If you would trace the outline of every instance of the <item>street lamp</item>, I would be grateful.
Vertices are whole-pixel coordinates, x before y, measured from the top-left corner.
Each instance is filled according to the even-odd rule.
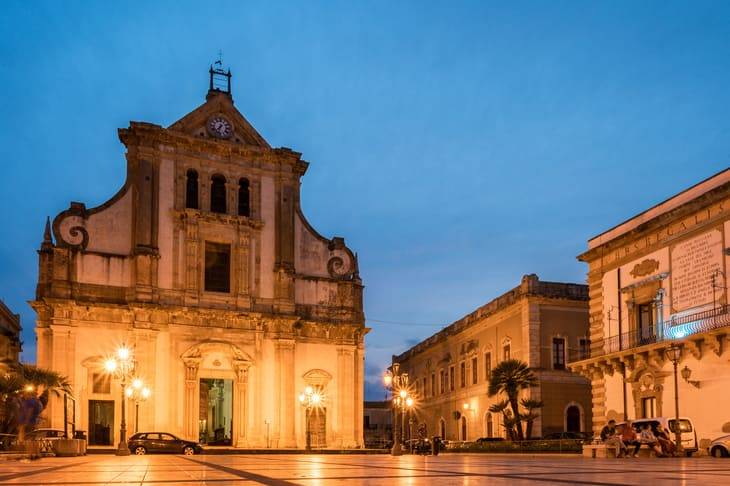
[[[674,375],[675,407],[675,442],[678,453],[682,451],[681,436],[679,417],[679,406],[678,383],[678,372],[677,370],[678,364],[681,358],[682,348],[675,344],[673,344],[665,350],[666,356],[673,364]]]
[[[117,350],[115,357],[107,359],[104,366],[106,371],[112,376],[120,380],[121,384],[122,399],[121,406],[120,440],[116,451],[116,455],[131,455],[126,440],[126,406],[127,391],[126,393],[127,382],[134,373],[135,365],[131,350],[124,345]]]
[[[401,415],[404,415],[409,396],[408,391],[408,373],[400,373],[400,367],[399,363],[393,363],[390,370],[386,371],[383,377],[384,386],[391,391],[392,402],[394,410],[393,439],[393,446],[391,450],[391,455],[398,456],[402,454],[401,443],[403,433],[401,429],[404,423],[398,424],[398,408],[401,407]]]
[[[312,449],[311,444],[311,434],[310,417],[312,408],[320,406],[323,398],[321,392],[308,385],[305,389],[299,396],[299,401],[301,405],[305,407],[306,419],[306,451],[311,452]]]
[[[151,394],[151,390],[145,386],[142,380],[138,378],[134,378],[130,387],[126,388],[126,397],[134,401],[135,405],[135,433],[138,433],[139,415],[139,403],[147,400]]]

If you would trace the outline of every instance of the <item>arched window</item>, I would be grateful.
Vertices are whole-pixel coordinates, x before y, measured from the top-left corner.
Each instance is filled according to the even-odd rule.
[[[581,432],[581,413],[579,407],[575,405],[572,405],[567,407],[565,414],[566,414],[565,420],[566,428],[566,432]]]
[[[460,440],[465,441],[467,440],[467,423],[466,418],[462,416],[461,419],[461,435]]]
[[[491,413],[487,412],[485,416],[485,431],[486,437],[490,438],[494,436],[494,427],[492,415]]]
[[[442,417],[439,421],[439,432],[441,439],[445,439],[446,437],[446,428],[445,421]]]
[[[199,209],[198,198],[198,173],[192,169],[188,169],[186,176],[186,187],[185,208]]]
[[[245,178],[241,178],[239,182],[238,197],[238,215],[243,216],[250,217],[250,208],[249,185],[249,180]]]
[[[214,175],[211,180],[211,190],[210,211],[218,213],[226,213],[226,186],[225,188],[226,179],[220,175]]]

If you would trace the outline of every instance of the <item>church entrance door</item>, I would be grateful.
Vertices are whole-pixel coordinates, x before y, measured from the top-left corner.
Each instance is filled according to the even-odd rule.
[[[114,405],[114,401],[110,400],[89,400],[89,434],[88,439],[89,445],[113,445]]]
[[[202,444],[228,446],[232,445],[233,430],[232,426],[233,408],[233,380],[229,379],[207,378],[201,378],[199,388],[200,397],[199,404],[199,442]]]

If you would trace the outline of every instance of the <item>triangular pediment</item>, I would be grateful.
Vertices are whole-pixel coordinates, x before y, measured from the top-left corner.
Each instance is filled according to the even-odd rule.
[[[208,93],[206,102],[168,127],[168,130],[182,132],[188,135],[219,140],[224,140],[228,142],[270,148],[270,146],[266,141],[234,106],[231,96],[225,92],[213,90]],[[209,121],[222,117],[231,123],[232,133],[225,138],[214,135],[209,126]]]

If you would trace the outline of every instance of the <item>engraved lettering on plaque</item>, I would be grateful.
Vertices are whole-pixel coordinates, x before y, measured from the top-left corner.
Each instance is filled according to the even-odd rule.
[[[722,270],[722,233],[718,230],[713,230],[679,243],[672,248],[671,255],[671,274],[672,312],[678,312],[695,307],[701,306],[712,302],[712,293],[711,276],[718,270]]]

